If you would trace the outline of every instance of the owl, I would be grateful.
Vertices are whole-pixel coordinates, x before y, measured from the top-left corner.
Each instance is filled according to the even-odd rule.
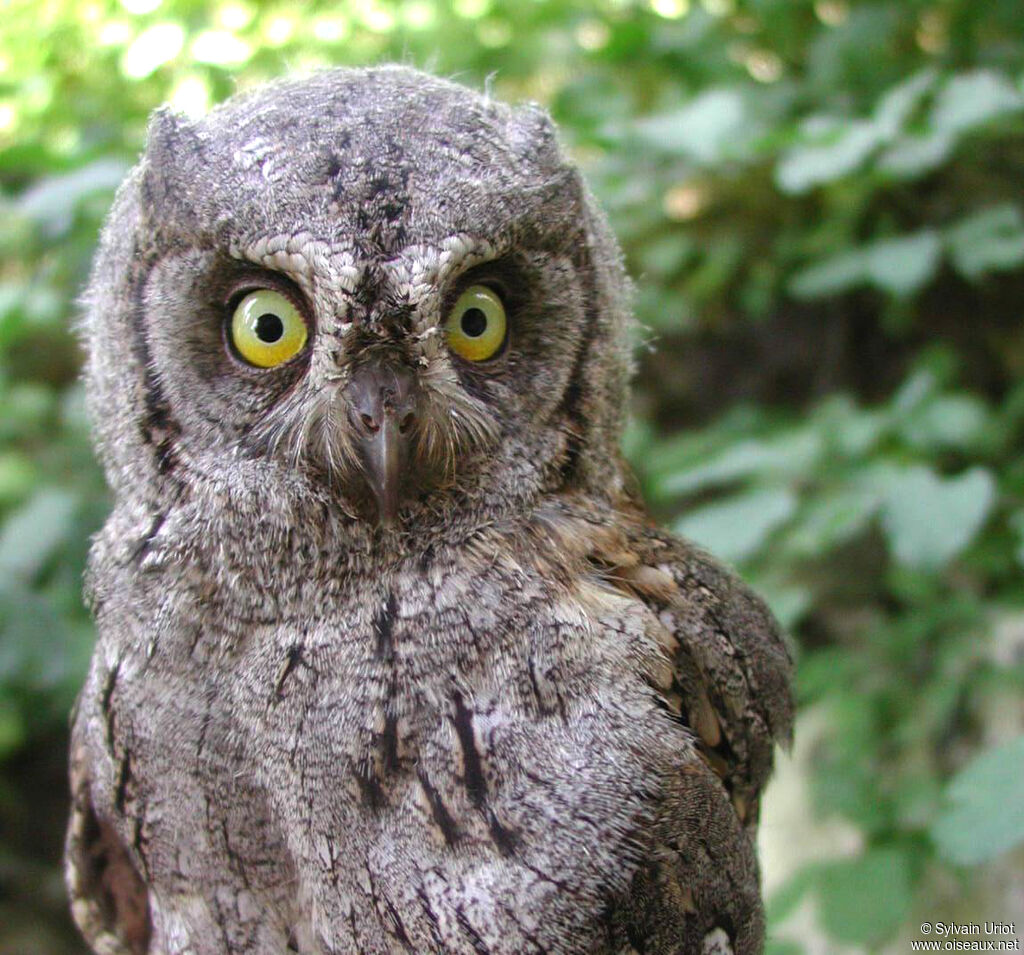
[[[630,286],[609,228],[542,109],[512,106],[405,67],[326,71],[240,94],[197,121],[158,110],[141,160],[118,192],[96,258],[82,318],[88,401],[114,509],[93,542],[85,586],[99,637],[73,721],[66,870],[74,917],[95,952],[170,955],[512,953],[758,953],[765,928],[754,842],[760,794],[791,724],[790,655],[766,606],[709,555],[659,529],[648,516],[619,450],[631,360]]]

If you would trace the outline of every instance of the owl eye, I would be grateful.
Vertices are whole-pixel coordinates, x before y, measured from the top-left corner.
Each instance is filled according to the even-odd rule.
[[[457,299],[445,322],[445,333],[449,347],[459,356],[470,361],[479,362],[493,357],[500,349],[506,338],[507,325],[505,310],[501,300],[495,292],[483,285],[473,285],[466,289]]]
[[[308,329],[305,321],[296,306],[282,294],[269,289],[261,289],[249,293],[240,301],[234,311],[230,326],[230,339],[237,353],[249,364],[262,368],[271,368],[282,364],[301,352],[308,338]]]

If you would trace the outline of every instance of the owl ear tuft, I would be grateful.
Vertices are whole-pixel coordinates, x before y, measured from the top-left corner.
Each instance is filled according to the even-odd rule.
[[[202,143],[195,126],[184,116],[165,106],[154,111],[148,124],[142,183],[143,204],[150,209],[160,208],[162,203],[176,200],[179,204],[186,195],[195,170],[201,167],[203,152]]]
[[[528,103],[513,110],[508,127],[508,140],[516,154],[527,161],[552,172],[565,164],[559,142],[556,127],[545,109],[535,103]]]
[[[201,148],[200,140],[189,118],[165,105],[158,108],[153,112],[148,123],[146,155],[151,162],[158,162],[183,155],[198,158]]]

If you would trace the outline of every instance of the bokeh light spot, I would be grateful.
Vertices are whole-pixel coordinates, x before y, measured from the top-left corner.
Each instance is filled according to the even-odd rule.
[[[199,62],[222,66],[230,66],[243,64],[251,57],[252,49],[249,44],[231,32],[219,30],[207,30],[198,35],[192,45],[191,52],[194,59]]]
[[[185,38],[184,29],[179,23],[163,22],[152,25],[141,32],[126,49],[121,58],[121,72],[130,79],[141,79],[150,75],[161,66],[177,57],[183,47]]]
[[[689,0],[649,0],[649,4],[652,11],[659,16],[668,19],[678,19],[684,16],[689,10]]]
[[[127,12],[133,15],[140,16],[146,15],[156,11],[160,7],[162,0],[120,0],[121,7]]]
[[[191,74],[181,78],[172,90],[169,99],[171,106],[178,111],[194,118],[204,115],[209,109],[211,101],[211,93],[208,85],[202,76]]]

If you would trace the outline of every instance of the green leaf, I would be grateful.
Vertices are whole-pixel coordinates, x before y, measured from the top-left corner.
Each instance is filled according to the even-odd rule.
[[[936,72],[930,68],[915,74],[888,90],[879,100],[874,111],[874,120],[880,135],[890,138],[900,132],[933,86],[936,80]]]
[[[946,237],[951,259],[956,269],[968,279],[976,280],[987,272],[1010,270],[1024,264],[1024,215],[1016,204],[1006,203],[979,211],[947,230]]]
[[[954,143],[952,135],[942,131],[931,131],[924,134],[907,135],[896,139],[891,146],[880,155],[876,164],[877,168],[898,178],[911,179],[921,176],[941,166],[950,156]]]
[[[801,299],[815,299],[836,295],[862,284],[866,279],[866,269],[863,254],[859,249],[843,252],[813,264],[796,273],[790,280],[788,286],[790,293],[795,297]]]
[[[859,458],[872,451],[888,428],[888,420],[884,411],[874,410],[870,411],[857,407],[847,395],[836,394],[824,400],[813,412],[813,425],[826,439],[830,453],[846,458]]]
[[[975,450],[983,437],[990,418],[988,407],[981,399],[969,394],[951,394],[937,397],[915,413],[898,419],[897,426],[900,434],[910,445],[923,451],[952,450],[968,451]]]
[[[942,246],[938,232],[928,229],[905,236],[883,239],[858,248],[843,252],[815,264],[794,275],[790,281],[789,290],[797,298],[812,299],[838,294],[866,282],[898,298],[905,298],[917,292],[935,276],[940,259]]]
[[[802,619],[814,603],[814,593],[808,588],[754,574],[750,578],[751,583],[767,604],[784,631],[791,631]]]
[[[941,253],[941,243],[938,233],[929,228],[914,234],[875,242],[864,249],[866,277],[871,284],[899,298],[907,297],[917,292],[933,278],[937,270]]]
[[[805,473],[814,466],[825,449],[821,436],[811,431],[796,430],[772,441],[752,440],[741,441],[727,448],[719,455],[699,460],[690,468],[671,472],[658,483],[658,493],[665,495],[688,494],[707,487],[718,486],[743,478],[758,475],[762,477]]]
[[[803,559],[820,556],[851,539],[864,529],[877,510],[878,504],[878,495],[857,487],[843,487],[823,495],[809,506],[793,530],[787,534],[786,547],[796,556]]]
[[[949,80],[938,96],[932,110],[931,123],[937,130],[955,133],[960,133],[1007,113],[1019,110],[1024,106],[1024,99],[1009,80],[1000,74],[988,69],[979,69],[955,76]]]
[[[640,138],[653,148],[670,154],[685,156],[701,164],[713,164],[728,153],[730,144],[736,144],[746,129],[748,122],[742,96],[736,90],[719,88],[705,91],[678,110],[645,118],[637,122],[635,128]]]
[[[857,120],[844,123],[832,123],[828,142],[798,146],[786,153],[776,167],[775,180],[781,190],[793,194],[804,193],[819,185],[837,180],[859,168],[877,147],[882,139],[881,131],[874,122],[866,120]]]
[[[8,517],[0,532],[0,578],[13,577],[29,580],[35,576],[66,539],[72,529],[72,519],[78,506],[77,495],[62,489],[48,488],[39,491],[26,505]]]
[[[693,238],[681,231],[677,231],[664,235],[658,236],[645,243],[638,252],[638,262],[643,272],[662,279],[673,275],[684,265],[696,249],[696,244]]]
[[[859,857],[822,866],[819,875],[818,890],[822,923],[829,935],[843,942],[864,945],[876,945],[895,932],[908,912],[911,900],[911,876],[909,862],[904,852],[894,849],[871,849]]]
[[[61,707],[69,703],[86,670],[94,639],[92,628],[70,618],[52,597],[43,595],[15,581],[0,579],[0,691],[6,685],[20,686],[40,694],[40,704],[44,693],[54,705]]]
[[[925,406],[925,403],[935,395],[939,384],[933,371],[927,368],[919,368],[909,375],[892,397],[889,403],[892,413],[897,419],[910,414]]]
[[[991,473],[985,468],[975,467],[954,478],[944,479],[925,466],[913,466],[898,472],[889,478],[889,486],[883,491],[882,521],[891,551],[897,560],[907,565],[934,570],[940,568],[970,544],[990,513],[996,498],[996,485]]]
[[[977,757],[951,780],[944,794],[949,807],[934,820],[930,833],[940,852],[951,861],[962,864],[975,864],[989,860],[1024,842],[1024,734]]]
[[[738,562],[753,555],[766,541],[770,534],[792,516],[797,506],[796,496],[787,488],[756,490],[734,496],[722,502],[711,504],[687,514],[675,526],[676,532],[706,548],[714,554],[728,561]]]
[[[99,159],[68,173],[42,179],[25,191],[18,199],[16,209],[20,214],[37,222],[46,228],[47,234],[51,236],[62,234],[71,227],[73,211],[83,199],[98,192],[112,192],[125,176],[128,166],[123,160],[108,157]]]
[[[657,283],[652,282],[643,284],[636,297],[635,306],[637,318],[643,327],[660,331],[676,332],[690,328],[694,323],[694,309],[688,296],[680,290],[671,288],[667,289]]]

